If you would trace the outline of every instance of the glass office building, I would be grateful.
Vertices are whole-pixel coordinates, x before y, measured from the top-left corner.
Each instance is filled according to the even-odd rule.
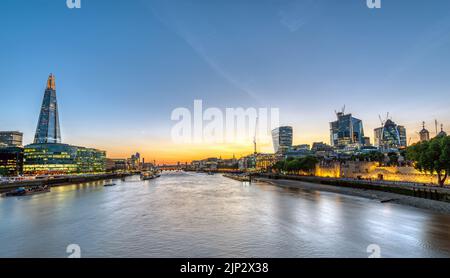
[[[20,176],[23,172],[23,160],[24,152],[23,148],[19,147],[6,147],[4,148],[0,148],[0,176]]]
[[[96,173],[106,172],[106,152],[94,149],[55,143],[56,144],[33,144],[25,146],[24,153],[24,162],[23,171],[25,175],[58,175],[73,174]]]
[[[37,127],[34,142],[35,144],[54,143],[61,143],[61,138],[59,121],[56,94],[55,78],[53,74],[50,74],[47,83],[46,89],[44,95]]]
[[[106,152],[100,150],[89,148],[77,147],[77,159],[76,157],[77,165],[77,171],[80,173],[97,173],[106,171]]]
[[[375,145],[382,151],[386,151],[405,148],[407,147],[406,127],[395,124],[392,120],[388,119],[383,126],[378,128],[374,130],[375,141]]]
[[[9,147],[21,147],[23,143],[23,133],[16,131],[0,131],[0,145],[3,145]]]
[[[61,138],[56,98],[55,81],[55,77],[51,74],[48,79],[40,114],[37,128],[34,143],[24,147],[23,162],[23,173],[26,175],[57,175],[74,174],[101,173],[106,171],[106,152],[100,150],[89,148],[74,146],[66,144],[61,144]]]
[[[273,130],[272,133],[273,145],[275,153],[279,153],[279,152],[283,153],[287,151],[288,149],[292,147],[293,139],[293,131],[292,127],[288,126],[282,126],[284,127],[279,127]]]
[[[345,148],[350,145],[364,145],[364,135],[363,124],[361,120],[356,118],[352,117],[352,114],[345,114],[342,112],[338,112],[336,121],[330,123],[330,137],[331,145],[336,148],[341,149]]]

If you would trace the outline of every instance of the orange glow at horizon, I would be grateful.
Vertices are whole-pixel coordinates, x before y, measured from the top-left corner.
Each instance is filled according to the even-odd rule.
[[[107,151],[107,158],[120,159],[125,159],[138,152],[146,162],[151,162],[155,161],[159,164],[172,164],[190,162],[193,160],[198,160],[205,159],[209,157],[220,157],[226,159],[234,157],[239,158],[253,153],[253,142],[219,143],[215,144],[211,143],[197,144],[177,144],[172,142],[169,137],[167,140],[150,138],[145,139],[133,138],[126,140],[119,138],[110,138],[91,138],[88,142],[85,137],[84,140],[77,139],[73,144],[96,148]],[[323,142],[329,144],[329,133],[319,134],[303,134],[294,132],[293,145],[308,144],[312,145],[312,142]],[[263,153],[273,153],[273,149],[272,142],[266,141],[263,143],[257,142],[257,151]],[[412,139],[411,144],[415,143],[418,139],[415,135]],[[373,144],[373,137],[369,136],[371,140]]]
[[[164,143],[160,142],[157,144],[136,145],[140,147],[126,146],[104,146],[102,149],[107,151],[107,157],[119,159],[129,158],[133,153],[134,155],[137,151],[146,162],[151,162],[156,161],[157,164],[174,164],[178,162],[183,163],[189,163],[193,160],[199,160],[211,157],[221,157],[225,159],[231,158],[235,155],[236,159],[253,153],[253,146],[237,144],[173,144],[169,142]],[[271,144],[265,144],[257,147],[258,152],[273,152]]]

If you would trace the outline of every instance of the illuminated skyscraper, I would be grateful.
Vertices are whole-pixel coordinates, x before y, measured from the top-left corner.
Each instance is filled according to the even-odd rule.
[[[23,173],[26,175],[56,175],[94,173],[101,173],[105,171],[106,167],[106,152],[95,149],[76,146],[65,144],[61,144],[61,139],[55,85],[55,77],[51,74],[48,79],[40,114],[37,128],[34,143],[24,147],[23,154]]]
[[[344,148],[350,145],[355,144],[364,145],[364,134],[363,125],[362,121],[356,118],[352,117],[352,114],[345,114],[344,110],[341,112],[337,112],[337,121],[331,122],[330,125],[330,139],[332,147],[340,148]]]
[[[407,142],[406,131],[405,127],[395,124],[392,120],[388,119],[383,125],[383,126],[378,128],[374,130],[375,140],[375,145],[384,151],[388,151],[394,149],[399,149],[407,147]]]
[[[54,143],[61,143],[61,138],[59,122],[57,102],[56,96],[55,77],[51,73],[48,79],[46,88],[41,108],[39,119],[34,141],[35,144]]]

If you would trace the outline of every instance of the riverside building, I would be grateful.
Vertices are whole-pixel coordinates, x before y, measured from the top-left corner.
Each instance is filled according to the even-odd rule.
[[[16,131],[0,131],[0,148],[1,146],[8,147],[21,147],[22,145],[23,137],[23,133]]]
[[[20,176],[23,172],[23,159],[24,151],[22,147],[0,147],[0,176]]]
[[[24,167],[23,171],[25,175],[46,175],[96,173],[105,172],[106,164],[106,152],[100,150],[63,144],[56,144],[33,144],[25,146],[24,155]]]
[[[56,95],[55,77],[51,74],[48,79],[35,136],[34,143],[26,146],[25,145],[23,157],[23,171],[25,175],[46,175],[98,173],[105,172],[106,168],[106,152],[95,149],[69,145],[61,143],[61,138]]]

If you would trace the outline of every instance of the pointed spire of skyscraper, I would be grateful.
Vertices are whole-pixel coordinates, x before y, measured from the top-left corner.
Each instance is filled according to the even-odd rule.
[[[50,74],[49,78],[48,78],[40,113],[38,124],[35,136],[34,143],[38,144],[53,143],[60,143],[61,139],[59,121],[58,111],[55,86],[55,78],[53,74]]]
[[[55,76],[51,73],[48,78],[47,85],[46,89],[49,90],[56,90],[55,81]]]

